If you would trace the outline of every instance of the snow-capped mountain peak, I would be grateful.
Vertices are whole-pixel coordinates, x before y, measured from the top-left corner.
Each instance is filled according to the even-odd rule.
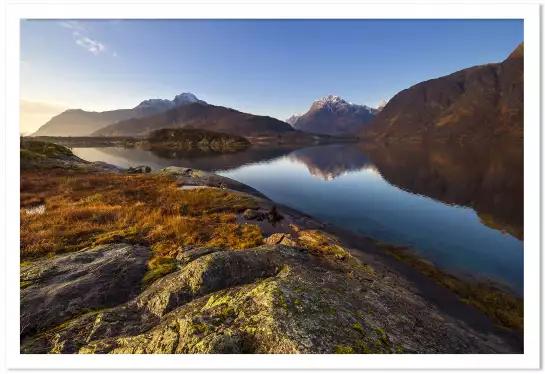
[[[317,105],[322,106],[333,104],[350,104],[345,100],[343,99],[339,96],[330,94],[320,99],[315,100],[313,104],[313,105]]]
[[[147,108],[151,107],[165,109],[169,109],[178,106],[198,102],[203,104],[207,103],[197,98],[194,94],[187,92],[175,96],[173,100],[163,99],[149,99],[141,102],[136,108]]]
[[[336,95],[328,95],[320,99],[314,101],[311,108],[320,109],[326,108],[332,111],[347,111],[351,112],[363,110],[370,113],[374,114],[378,111],[376,109],[369,107],[365,105],[356,104],[348,101]]]
[[[337,95],[330,94],[313,102],[309,110],[304,115],[294,115],[285,121],[298,130],[315,133],[332,134],[330,135],[356,133],[371,119],[378,114],[378,110],[365,105],[361,105],[350,102]]]
[[[188,93],[182,93],[176,96],[173,101],[176,105],[177,103],[184,104],[191,103],[200,101],[194,94],[190,93],[186,92]]]
[[[170,100],[164,99],[150,99],[143,101],[137,106],[142,107],[150,107],[161,106],[170,107],[172,103]]]

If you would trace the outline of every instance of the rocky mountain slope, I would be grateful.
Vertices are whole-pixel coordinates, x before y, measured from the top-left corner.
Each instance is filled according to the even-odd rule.
[[[91,112],[78,109],[70,109],[54,117],[49,121],[38,129],[32,136],[88,136],[99,129],[114,123],[133,118],[141,118],[153,115],[181,105],[197,102],[203,104],[207,104],[190,93],[183,93],[176,96],[173,100],[159,99],[152,99],[144,101],[132,109],[123,109],[100,112]]]
[[[423,82],[400,92],[392,98],[378,115],[360,132],[361,136],[371,139],[394,140],[451,140],[459,142],[480,143],[500,139],[511,139],[516,142],[522,142],[523,134],[523,70],[524,62],[522,42],[507,59],[500,63],[494,63],[468,68],[443,77]]]
[[[365,125],[368,121],[376,116],[379,110],[365,106],[348,102],[338,96],[328,95],[321,99],[315,101],[307,113],[299,116],[292,116],[287,121],[296,129],[308,132],[335,135],[358,133]]]
[[[135,118],[110,125],[95,132],[92,136],[135,136],[139,137],[146,136],[150,131],[165,128],[192,128],[226,133],[243,136],[271,135],[292,132],[295,131],[289,124],[268,116],[261,116],[240,112],[236,110],[224,107],[197,103],[191,103],[145,118]]]
[[[292,116],[288,118],[285,122],[293,126],[301,116],[302,115],[292,115]]]

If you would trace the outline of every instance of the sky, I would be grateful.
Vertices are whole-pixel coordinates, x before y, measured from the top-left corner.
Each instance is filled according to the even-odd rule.
[[[523,20],[22,20],[20,63],[21,132],[31,133],[53,116],[69,108],[99,111],[133,107],[150,98],[172,98],[181,92],[190,92],[207,102],[255,114],[267,115],[284,120],[294,114],[306,113],[313,101],[329,94],[338,95],[349,101],[374,107],[382,100],[389,100],[398,92],[422,81],[443,76],[467,67],[504,60],[523,38]]]

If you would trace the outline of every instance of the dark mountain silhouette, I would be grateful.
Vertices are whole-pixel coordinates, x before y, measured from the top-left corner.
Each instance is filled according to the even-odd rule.
[[[366,122],[375,117],[379,110],[365,106],[348,102],[338,96],[329,95],[314,102],[308,112],[303,115],[290,117],[287,121],[296,129],[307,132],[334,135],[353,134],[358,132],[364,128]]]
[[[145,118],[134,118],[116,123],[96,131],[92,136],[134,136],[139,137],[146,136],[150,131],[163,128],[191,128],[208,130],[244,136],[262,136],[293,132],[294,130],[289,124],[268,116],[259,116],[241,112],[225,107],[195,103],[191,103]]]
[[[143,101],[137,106],[131,109],[123,109],[100,112],[92,112],[79,109],[70,109],[54,117],[49,121],[38,129],[32,136],[89,136],[94,132],[108,125],[132,118],[141,118],[153,115],[181,105],[196,102],[206,104],[204,101],[200,100],[191,93],[183,93],[176,96],[173,100],[159,99],[152,99]]]
[[[361,137],[394,141],[399,140],[450,140],[462,143],[478,143],[501,139],[510,139],[517,142],[523,142],[523,43],[503,62],[477,66],[462,70],[447,76],[423,82],[402,91],[393,97],[376,117],[370,121],[360,133]]]

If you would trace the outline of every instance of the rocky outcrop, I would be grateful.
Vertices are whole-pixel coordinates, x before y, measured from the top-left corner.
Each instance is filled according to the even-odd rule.
[[[200,170],[181,167],[168,167],[157,171],[160,173],[174,177],[184,185],[193,186],[204,186],[228,189],[245,193],[268,200],[266,196],[253,188],[244,184],[229,178],[220,176],[216,174]]]
[[[76,316],[97,308],[109,307],[122,303],[135,296],[140,290],[140,282],[146,270],[147,263],[151,256],[151,251],[145,247],[126,244],[113,244],[100,246],[48,259],[37,261],[21,269],[21,335],[26,336],[42,330],[62,323]]]
[[[130,301],[116,300],[120,303],[109,309],[92,311],[49,329],[42,325],[37,335],[23,339],[21,351],[25,353],[459,353],[510,352],[515,349],[497,335],[484,336],[463,323],[442,312],[427,302],[401,277],[375,269],[349,254],[343,261],[328,255],[317,256],[304,248],[275,244],[237,251],[201,247],[184,248],[179,257],[179,270],[158,280]],[[110,272],[99,269],[110,269],[122,264],[129,274],[137,274],[136,269],[143,271],[138,259],[145,258],[146,249],[121,244],[105,248],[85,250],[72,255],[68,263],[91,264],[97,261],[97,252],[110,259],[111,267],[97,266],[89,280],[103,292],[88,291],[92,294],[108,294],[101,286],[103,277]],[[79,295],[88,295],[87,288],[77,287],[80,278],[61,271],[67,267],[62,265],[55,273],[45,273],[51,285],[62,281]],[[53,301],[66,294],[60,287],[49,288],[43,281],[27,289],[23,301],[31,294],[48,294]],[[117,281],[111,287],[116,295],[128,296],[135,290],[126,286],[124,281]],[[70,303],[55,303],[50,315],[71,315]],[[97,307],[92,301],[80,304]],[[64,263],[57,258],[50,265]],[[128,256],[126,251],[141,254]],[[42,265],[42,278],[47,267]]]

